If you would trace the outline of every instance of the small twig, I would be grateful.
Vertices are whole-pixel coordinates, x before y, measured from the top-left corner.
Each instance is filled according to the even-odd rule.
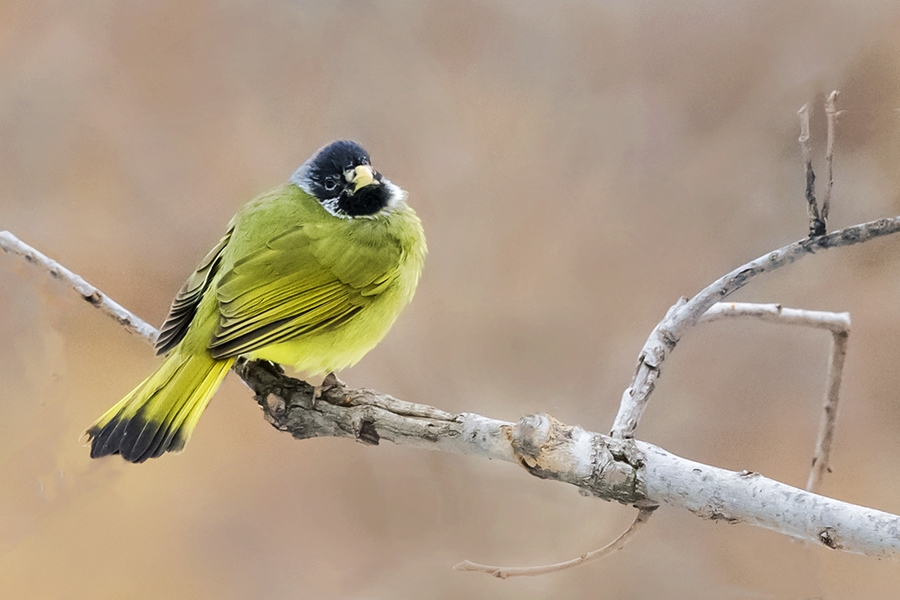
[[[798,112],[801,132],[798,140],[801,146],[802,160],[804,164],[806,184],[805,194],[808,208],[809,226],[809,233],[810,237],[822,235],[826,232],[826,225],[819,212],[815,195],[815,175],[812,164],[809,140],[810,140],[810,123],[809,104],[804,104]]]
[[[835,131],[835,126],[839,111],[837,111],[835,105],[840,92],[836,90],[831,92],[826,101],[825,108],[827,123],[826,157],[827,171],[827,180],[822,202],[821,215],[822,220],[826,225],[829,217],[830,209],[831,196],[833,184],[833,162]]]
[[[778,304],[767,304],[732,302],[720,302],[713,305],[701,318],[701,322],[712,322],[728,318],[741,317],[757,318],[766,322],[782,324],[805,326],[825,329],[834,333],[844,333],[849,331],[850,323],[849,313],[840,313],[788,308]]]
[[[616,539],[602,548],[593,551],[587,552],[576,558],[553,564],[529,567],[504,567],[485,565],[465,560],[454,566],[454,570],[486,573],[501,579],[518,576],[537,576],[560,571],[579,566],[589,561],[603,557],[622,549],[636,534],[659,506],[651,506],[645,508],[641,508],[629,528]]]
[[[841,385],[843,368],[847,351],[848,336],[850,332],[832,332],[832,345],[822,419],[820,423],[818,438],[806,489],[812,492],[818,491],[825,473],[830,471],[830,459],[838,407],[839,390]]]
[[[830,471],[829,467],[837,414],[840,388],[850,329],[850,317],[848,313],[838,313],[785,308],[778,304],[718,303],[703,315],[702,322],[710,322],[732,317],[754,317],[768,322],[812,327],[826,329],[832,333],[832,342],[824,404],[816,445],[806,489],[814,492],[819,488],[825,473]]]
[[[104,313],[114,318],[131,333],[135,333],[151,343],[155,343],[158,332],[154,327],[134,315],[79,276],[20,240],[8,231],[0,231],[0,249],[10,254],[24,259],[28,262],[42,267],[53,277],[64,281],[86,301]]]

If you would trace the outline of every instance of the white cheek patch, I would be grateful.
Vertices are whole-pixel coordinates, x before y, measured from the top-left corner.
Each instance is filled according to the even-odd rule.
[[[394,210],[392,209],[405,202],[407,194],[398,186],[386,179],[382,179],[382,184],[388,189],[390,193],[387,205],[381,212]]]
[[[345,213],[339,210],[338,205],[338,198],[333,198],[320,202],[320,203],[327,212],[336,217],[343,219],[350,219],[351,217]]]

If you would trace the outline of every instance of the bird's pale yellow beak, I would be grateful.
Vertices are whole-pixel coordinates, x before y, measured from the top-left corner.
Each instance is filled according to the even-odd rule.
[[[345,173],[345,177],[348,182],[354,184],[353,192],[355,193],[367,186],[377,182],[374,170],[370,165],[360,165]]]

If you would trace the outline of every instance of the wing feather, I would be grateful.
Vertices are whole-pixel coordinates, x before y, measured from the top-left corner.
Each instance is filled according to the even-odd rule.
[[[365,223],[363,227],[353,228],[343,222],[335,224],[308,224],[294,228],[268,241],[266,245],[236,261],[232,268],[223,274],[216,288],[220,315],[218,327],[210,343],[211,354],[217,359],[235,356],[299,336],[341,326],[369,304],[397,278],[401,251],[398,240],[377,230],[377,222]]]
[[[200,265],[184,284],[177,294],[172,304],[168,315],[160,329],[159,335],[156,342],[157,354],[166,353],[179,343],[184,337],[194,316],[205,291],[208,287],[218,269],[225,248],[231,238],[233,231],[233,225],[216,246],[209,252]]]

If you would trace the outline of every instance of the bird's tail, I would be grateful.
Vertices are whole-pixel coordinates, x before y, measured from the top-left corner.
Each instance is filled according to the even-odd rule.
[[[176,348],[156,371],[129,394],[100,417],[85,433],[91,445],[91,458],[119,453],[126,461],[139,463],[159,456],[168,451],[179,451],[183,449],[205,407],[232,365],[234,359],[215,360],[206,352],[183,354]]]

